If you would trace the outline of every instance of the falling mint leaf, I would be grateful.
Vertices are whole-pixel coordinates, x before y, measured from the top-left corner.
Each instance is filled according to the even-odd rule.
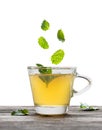
[[[64,51],[61,49],[60,49],[56,51],[51,57],[52,64],[56,64],[56,65],[60,63],[63,59],[64,55]]]
[[[44,20],[43,21],[41,25],[41,29],[45,31],[49,29],[50,25],[48,21]]]
[[[30,114],[28,113],[30,112],[26,109],[19,109],[15,111],[13,111],[12,110],[11,115],[16,116],[22,116]]]
[[[62,29],[58,30],[57,34],[57,38],[61,41],[64,42],[65,40],[64,34],[62,30],[60,30]]]
[[[84,111],[92,111],[99,110],[99,108],[91,106],[90,106],[86,104],[81,103],[80,105],[80,109]]]
[[[49,45],[45,38],[41,36],[41,37],[38,38],[38,42],[40,46],[44,49],[48,49],[49,47]]]

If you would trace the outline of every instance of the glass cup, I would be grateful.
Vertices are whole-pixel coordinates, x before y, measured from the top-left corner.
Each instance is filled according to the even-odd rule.
[[[29,66],[28,69],[29,76],[31,87],[33,98],[35,110],[37,114],[46,115],[58,115],[65,114],[68,110],[68,108],[70,104],[71,97],[72,97],[75,95],[80,94],[84,92],[89,88],[90,88],[91,82],[89,79],[83,76],[81,76],[76,72],[76,68],[72,67],[71,68],[63,67],[39,67]],[[75,78],[82,78],[88,81],[88,85],[86,87],[79,91],[76,91],[73,87],[73,85]],[[49,71],[51,71],[51,75],[49,72]],[[48,72],[49,74],[47,74],[47,70]]]

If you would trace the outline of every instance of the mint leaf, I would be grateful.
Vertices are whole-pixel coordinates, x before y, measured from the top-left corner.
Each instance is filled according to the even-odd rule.
[[[40,67],[44,67],[43,66],[42,64],[36,64],[36,66]]]
[[[52,69],[49,67],[44,67],[44,66],[40,64],[36,64],[39,68],[39,72],[42,74],[51,74],[52,73]]]
[[[44,82],[47,84],[57,76],[51,75],[52,73],[52,69],[49,67],[45,67],[41,64],[35,64],[39,67],[39,71],[41,75],[39,75],[39,78]]]
[[[80,108],[85,109],[89,107],[87,104],[85,104],[81,103],[80,106]]]
[[[60,63],[63,59],[64,55],[64,51],[61,49],[60,49],[56,51],[51,57],[52,64],[56,64],[56,65]]]
[[[42,81],[46,83],[47,86],[49,82],[50,82],[57,77],[59,77],[59,75],[52,75],[48,74],[50,75],[41,75],[39,76]]]
[[[19,109],[15,111],[13,111],[12,110],[11,115],[16,116],[22,116],[30,114],[28,113],[30,112],[26,109]]]
[[[49,29],[50,25],[48,21],[44,20],[43,21],[41,25],[41,29],[45,31]]]
[[[84,111],[91,111],[100,110],[96,107],[90,106],[86,104],[81,103],[80,105],[80,109]]]
[[[57,38],[61,41],[64,42],[65,40],[64,34],[62,30],[60,30],[62,29],[58,30],[57,34]]]
[[[49,45],[45,38],[41,36],[41,37],[38,38],[38,42],[40,46],[44,49],[48,49],[49,47]]]

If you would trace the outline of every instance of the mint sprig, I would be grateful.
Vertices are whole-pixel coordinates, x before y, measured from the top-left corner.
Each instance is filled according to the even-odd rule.
[[[17,109],[19,110],[12,111],[11,114],[13,116],[24,116],[29,114],[29,111],[26,109]]]
[[[38,38],[38,42],[40,46],[44,49],[48,49],[49,47],[49,45],[46,39],[42,36]]]
[[[41,29],[45,31],[49,29],[50,25],[48,21],[47,20],[43,20],[43,21],[41,25]]]

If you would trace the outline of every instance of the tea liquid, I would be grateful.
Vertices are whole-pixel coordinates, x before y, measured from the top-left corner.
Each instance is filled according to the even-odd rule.
[[[69,105],[71,96],[72,96],[72,88],[74,77],[73,75],[69,74],[36,74],[34,75],[30,75],[30,80],[32,91],[33,98],[34,102],[35,105],[39,105],[39,106],[43,105],[52,106],[58,106]]]

